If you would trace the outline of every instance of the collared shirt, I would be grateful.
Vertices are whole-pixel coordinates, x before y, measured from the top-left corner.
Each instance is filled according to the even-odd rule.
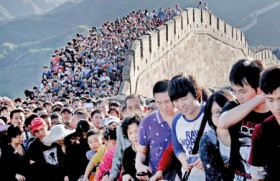
[[[171,141],[171,131],[170,127],[167,122],[163,120],[161,116],[159,111],[157,111],[152,113],[143,119],[140,124],[139,136],[139,145],[146,147],[148,147],[149,153],[149,165],[152,169],[154,175],[156,171],[164,150],[167,149]]]

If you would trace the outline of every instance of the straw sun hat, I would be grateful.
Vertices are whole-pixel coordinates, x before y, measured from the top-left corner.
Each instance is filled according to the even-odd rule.
[[[50,133],[47,136],[43,138],[43,141],[47,143],[53,143],[59,140],[62,140],[69,135],[75,132],[75,130],[73,130],[65,129],[64,125],[63,124],[59,124],[54,126],[50,129]]]

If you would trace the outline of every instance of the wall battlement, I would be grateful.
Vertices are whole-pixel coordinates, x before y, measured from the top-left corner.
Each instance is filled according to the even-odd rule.
[[[121,87],[120,94],[127,94],[134,93],[146,96],[151,96],[151,92],[146,91],[152,89],[153,84],[157,81],[165,78],[169,79],[180,72],[184,72],[196,76],[203,86],[215,86],[220,87],[226,84],[229,70],[233,63],[239,59],[244,58],[254,58],[263,60],[270,65],[277,63],[277,58],[269,51],[260,52],[255,54],[251,51],[246,40],[243,32],[237,29],[210,13],[204,10],[190,8],[183,11],[181,15],[175,17],[171,20],[167,21],[164,25],[158,27],[156,31],[149,32],[133,42],[127,54],[127,58],[125,61],[125,68],[123,72],[123,85],[127,85]],[[219,72],[213,74],[214,70],[219,70]],[[205,76],[206,73],[214,75]]]

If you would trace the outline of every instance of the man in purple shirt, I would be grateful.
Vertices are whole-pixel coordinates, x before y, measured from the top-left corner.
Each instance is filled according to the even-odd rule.
[[[153,90],[153,94],[156,103],[159,109],[159,110],[152,113],[146,117],[142,120],[139,126],[139,135],[138,133],[139,141],[139,148],[137,149],[136,162],[135,166],[136,166],[137,173],[147,173],[147,175],[141,176],[137,176],[142,180],[148,180],[148,175],[151,174],[151,175],[155,174],[164,150],[168,147],[171,141],[171,123],[174,116],[176,112],[172,103],[169,98],[167,90],[169,81],[167,80],[163,80],[158,82],[154,86]],[[175,172],[164,175],[164,179],[173,180],[175,176]],[[148,158],[149,166],[145,165],[146,158]]]

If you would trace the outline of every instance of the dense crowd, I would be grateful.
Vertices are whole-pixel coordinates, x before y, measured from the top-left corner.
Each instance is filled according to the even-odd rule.
[[[88,36],[77,35],[78,38],[68,43],[67,47],[54,55],[50,68],[46,67],[43,76],[42,84],[33,91],[26,91],[26,100],[19,98],[12,100],[6,97],[0,97],[0,160],[1,180],[34,181],[85,181],[89,180],[106,181],[169,180],[210,181],[279,180],[280,142],[280,66],[265,68],[260,60],[237,60],[230,70],[229,81],[232,90],[225,89],[215,90],[200,87],[199,80],[193,76],[181,74],[175,76],[170,80],[159,80],[152,88],[153,98],[149,101],[138,95],[127,95],[123,104],[117,101],[108,101],[107,97],[115,94],[113,87],[118,88],[119,82],[112,81],[108,62],[112,57],[113,65],[112,69],[120,77],[122,63],[114,65],[118,58],[123,59],[125,55],[127,38],[123,43],[121,36],[110,39],[112,32],[117,33],[117,26],[106,23],[99,29],[93,28]],[[121,32],[126,31],[127,25],[137,26],[132,23],[137,14],[147,22],[150,17],[156,20],[159,16],[140,12],[133,12],[127,17],[121,20],[117,19],[116,24],[121,27],[120,35],[127,36]],[[108,40],[113,46],[100,46]],[[135,27],[132,34],[141,35]],[[91,91],[89,85],[96,86],[96,91]],[[94,84],[89,84],[88,79],[94,80]],[[91,37],[95,37],[96,41],[90,41]],[[95,56],[96,45],[98,50]]]
[[[99,99],[96,104],[91,107],[86,106],[88,103],[76,98],[69,104],[57,101],[53,104],[49,102],[38,102],[43,104],[38,106],[33,101],[26,104],[20,99],[12,101],[6,97],[0,99],[1,104],[0,113],[0,160],[1,180],[40,180],[75,181],[100,180],[104,181],[117,180],[181,180],[209,181],[216,180],[279,180],[278,165],[280,158],[280,67],[276,66],[265,69],[260,60],[241,60],[236,62],[232,67],[229,78],[232,91],[225,89],[204,91],[194,76],[180,74],[169,80],[158,81],[152,89],[154,99],[148,106],[140,95],[127,95],[123,106],[117,101],[109,102],[105,99]],[[31,110],[26,112],[23,108]]]
[[[175,8],[159,9],[159,11],[153,10],[150,12],[146,10],[133,11],[123,18],[118,18],[113,22],[106,22],[100,28],[94,27],[90,30],[88,35],[77,34],[75,38],[68,42],[65,48],[55,50],[50,65],[43,66],[42,80],[39,86],[35,86],[32,90],[25,90],[26,95],[33,100],[45,100],[53,102],[60,100],[68,96],[81,98],[86,96],[96,100],[100,98],[112,97],[117,94],[119,89],[122,78],[122,73],[126,52],[131,42],[135,40],[148,31],[153,31],[158,27],[182,12],[181,9],[177,3]]]

